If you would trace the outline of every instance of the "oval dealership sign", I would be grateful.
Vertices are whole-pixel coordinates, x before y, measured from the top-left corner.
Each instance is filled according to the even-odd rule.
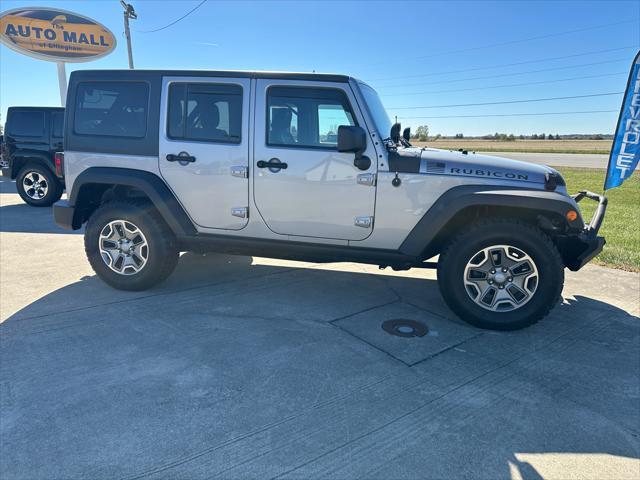
[[[91,19],[78,14],[58,9],[48,8],[19,8],[4,12],[0,18],[0,42],[18,52],[43,60],[62,62],[84,62],[94,60],[109,54],[116,47],[116,41],[112,32],[102,25]]]

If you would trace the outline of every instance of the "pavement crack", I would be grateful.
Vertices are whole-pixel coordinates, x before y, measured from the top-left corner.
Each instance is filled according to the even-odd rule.
[[[354,312],[343,316],[341,316],[329,321],[329,323],[333,323],[364,313],[380,308],[400,302],[398,298],[390,301],[380,304],[365,308],[359,311]]]
[[[342,331],[346,333],[367,345],[372,348],[385,354],[385,355],[407,367],[411,367],[412,365],[393,355],[385,350],[355,334],[335,323],[330,322],[333,326]],[[397,303],[395,301],[391,303]]]
[[[469,341],[473,340],[484,335],[484,332],[479,332],[475,335],[467,338],[455,344],[449,346],[416,362],[415,362],[407,366],[413,367],[418,365],[424,362],[428,361],[453,349],[455,349]]]
[[[11,317],[0,323],[0,329],[10,321],[20,322],[48,317],[60,314],[73,313],[88,310],[95,308],[134,302],[159,297],[166,297],[192,291],[195,291],[222,285],[231,285],[238,283],[246,282],[246,279],[240,279],[236,280],[214,282],[181,289],[161,292],[124,299],[90,305],[38,315],[17,318],[13,321]],[[265,278],[297,271],[298,269],[291,268],[282,271],[270,273],[251,278]]]
[[[396,376],[392,374],[388,374],[372,382],[362,385],[347,393],[314,405],[297,413],[237,436],[226,441],[194,453],[190,455],[174,461],[124,478],[124,480],[136,480],[160,473],[190,462],[213,452],[274,428],[308,414],[313,411],[336,403],[342,402],[355,394],[377,386]]]

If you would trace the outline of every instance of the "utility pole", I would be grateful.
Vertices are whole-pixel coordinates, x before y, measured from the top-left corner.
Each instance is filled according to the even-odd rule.
[[[137,19],[137,15],[132,5],[127,3],[123,0],[119,0],[124,9],[124,22],[125,34],[127,42],[128,56],[129,68],[132,69],[134,68],[131,41],[129,25],[129,19]]]

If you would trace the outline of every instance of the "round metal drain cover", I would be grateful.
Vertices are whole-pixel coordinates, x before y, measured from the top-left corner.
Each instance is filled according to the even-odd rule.
[[[429,328],[424,324],[417,321],[406,319],[391,319],[393,320],[388,320],[382,323],[382,328],[389,334],[401,337],[421,337],[427,334]]]

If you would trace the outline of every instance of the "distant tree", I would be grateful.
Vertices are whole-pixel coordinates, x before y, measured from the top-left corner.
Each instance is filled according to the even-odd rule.
[[[524,140],[525,138],[525,136],[521,134],[518,138],[521,140]]]
[[[539,138],[543,140],[547,137],[546,136],[545,133],[541,133],[543,134],[540,134]]]
[[[538,139],[538,135],[536,134],[534,134],[530,137],[535,140]]]
[[[509,134],[508,138],[507,136],[507,141],[515,141],[515,136],[513,134]]]
[[[428,125],[422,125],[417,127],[416,131],[415,136],[419,141],[424,142],[428,140],[428,137],[429,129]]]
[[[456,139],[460,139],[464,138],[464,137],[463,133],[457,133],[456,135],[455,133],[455,137]]]
[[[435,141],[439,140],[442,137],[441,134],[436,134],[433,138],[432,136],[432,140]]]
[[[557,133],[555,139],[558,140],[560,140],[560,135],[558,134]]]

